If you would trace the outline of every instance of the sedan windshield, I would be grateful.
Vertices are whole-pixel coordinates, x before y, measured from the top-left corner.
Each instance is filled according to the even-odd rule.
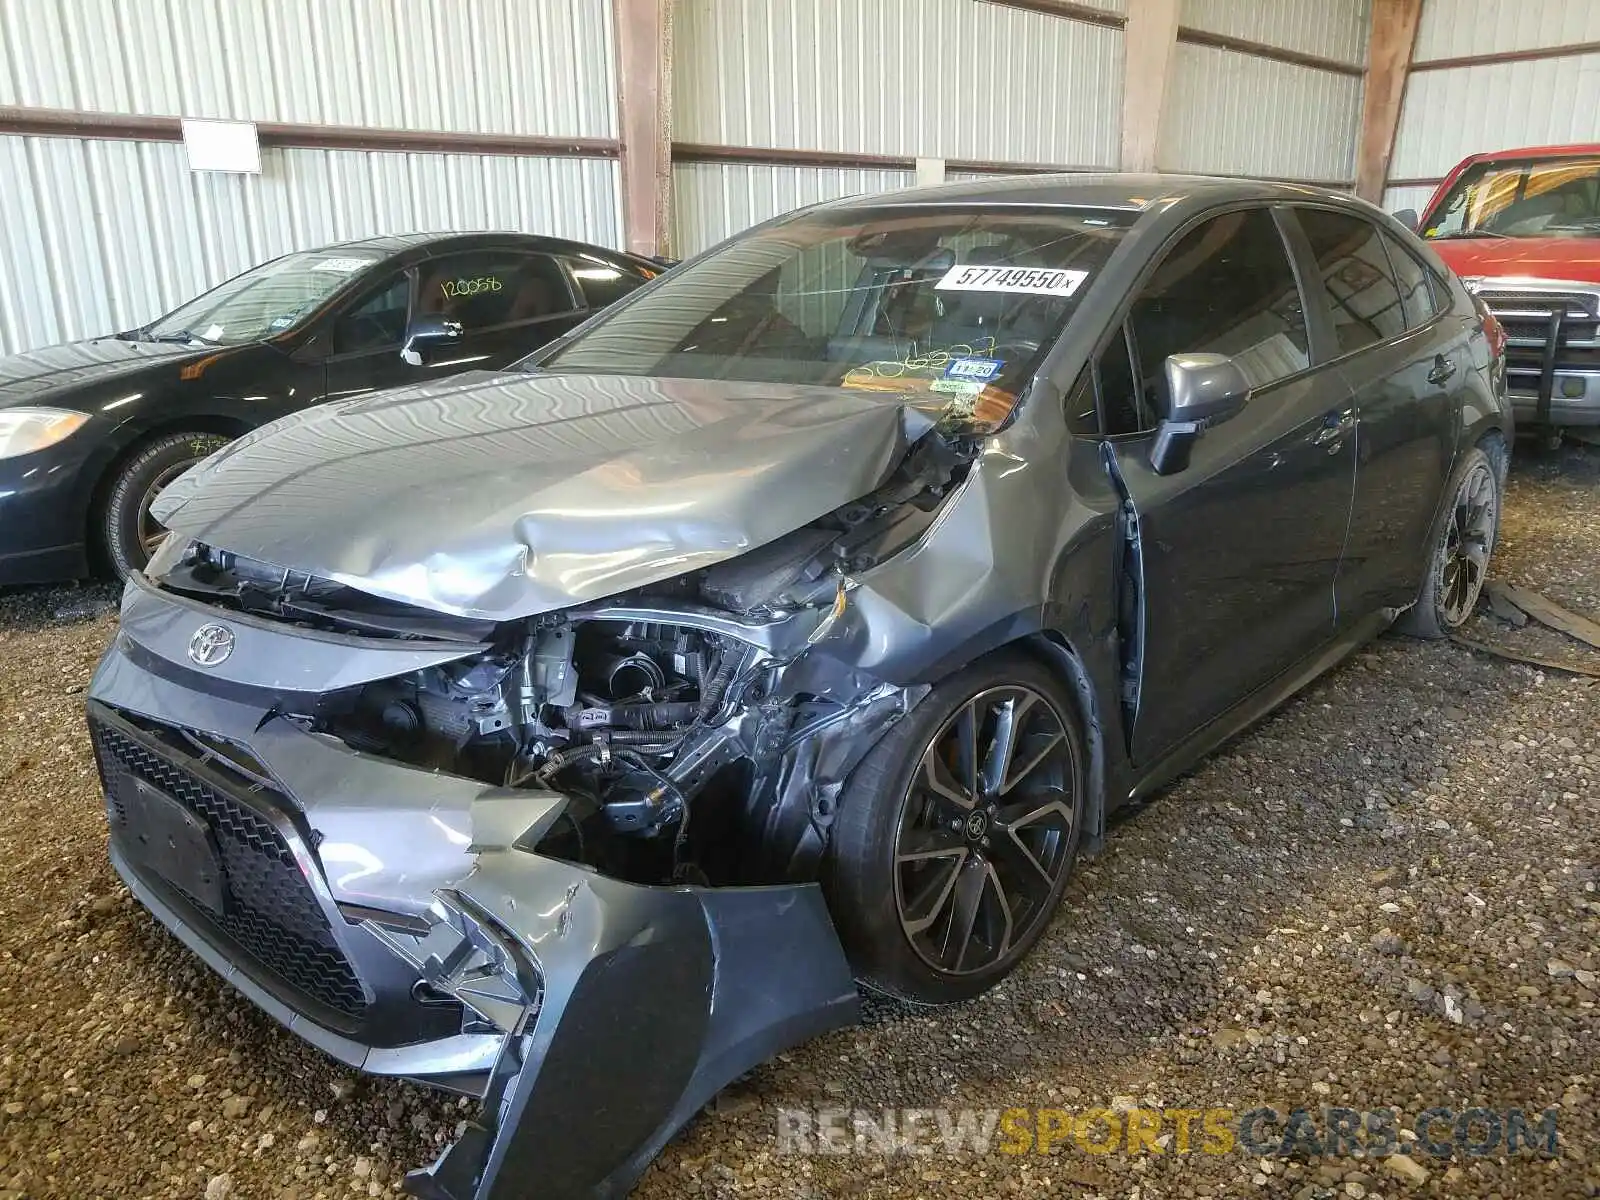
[[[238,344],[257,340],[293,329],[337,290],[368,272],[380,258],[342,250],[305,252],[283,256],[244,272],[184,305],[140,332],[139,336],[154,340],[191,341],[209,344]]]
[[[1470,238],[1568,237],[1600,235],[1600,159],[1559,159],[1477,164],[1467,169],[1431,213],[1422,234],[1429,239]]]
[[[669,273],[635,300],[627,301],[536,365],[549,371],[820,385],[894,394],[938,414],[947,424],[982,432],[1004,423],[1048,349],[1138,213],[1126,210],[951,206],[865,208],[805,214],[753,232]]]

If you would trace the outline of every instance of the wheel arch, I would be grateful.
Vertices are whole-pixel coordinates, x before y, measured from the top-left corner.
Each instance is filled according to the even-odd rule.
[[[1004,649],[1019,650],[1045,666],[1066,686],[1076,705],[1089,758],[1085,804],[1085,829],[1080,844],[1081,853],[1091,856],[1098,853],[1102,845],[1107,813],[1107,741],[1103,710],[1088,666],[1066,635],[1053,629],[1021,637]]]

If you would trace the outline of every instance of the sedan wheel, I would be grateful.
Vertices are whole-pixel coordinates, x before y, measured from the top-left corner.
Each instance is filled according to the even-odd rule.
[[[187,460],[175,464],[162,471],[153,479],[140,498],[138,510],[138,542],[146,563],[167,535],[167,530],[151,516],[150,509],[155,500],[170,483],[190,468],[197,460]]]
[[[825,884],[842,938],[861,979],[878,990],[919,1002],[946,1003],[976,995],[1011,971],[1039,939],[1061,899],[1078,844],[1085,807],[1086,761],[1074,703],[1058,679],[1037,661],[1010,654],[977,663],[941,684],[906,718],[891,729],[855,771],[839,802]]]
[[[986,690],[958,709],[929,743],[903,800],[895,853],[895,897],[901,928],[917,955],[933,969],[955,976],[993,968],[1047,911],[1066,866],[1075,820],[1063,783],[1074,776],[1071,747],[1061,718],[1042,695],[1027,687]]]
[[[142,569],[167,533],[151,515],[151,506],[162,491],[181,475],[230,440],[213,434],[195,432],[164,435],[140,448],[116,470],[106,493],[102,514],[103,542],[107,559],[117,575],[124,579],[133,571]]]
[[[1458,489],[1446,534],[1440,603],[1446,623],[1454,627],[1463,623],[1475,608],[1487,576],[1489,558],[1494,544],[1499,506],[1497,482],[1487,460],[1474,464]]]
[[[1484,448],[1473,448],[1465,456],[1452,480],[1451,498],[1432,540],[1426,575],[1416,604],[1401,618],[1399,629],[1423,638],[1449,637],[1471,617],[1482,595],[1498,533],[1504,458],[1491,458]],[[1491,444],[1490,449],[1501,455],[1504,448]]]

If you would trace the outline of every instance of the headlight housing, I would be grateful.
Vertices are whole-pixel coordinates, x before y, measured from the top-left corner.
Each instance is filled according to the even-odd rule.
[[[50,408],[23,408],[0,409],[0,459],[15,457],[35,452],[59,443],[77,430],[89,419],[88,414],[76,411]]]

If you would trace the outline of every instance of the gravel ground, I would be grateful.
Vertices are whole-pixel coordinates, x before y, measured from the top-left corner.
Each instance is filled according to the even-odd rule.
[[[1075,1195],[1130,1198],[1256,1195],[1325,1198],[1600,1196],[1600,983],[1600,685],[1443,645],[1385,638],[1114,829],[1100,858],[1082,866],[1047,941],[1011,981],[978,1002],[934,1014],[874,1003],[866,1026],[818,1041],[753,1074],[669,1147],[635,1193],[646,1200],[688,1196],[891,1197]],[[431,1157],[466,1111],[413,1087],[362,1080],[303,1047],[219,983],[126,898],[106,863],[102,807],[80,717],[83,689],[114,624],[111,588],[34,589],[0,596],[0,1130],[0,1197],[340,1197],[391,1193],[403,1168]],[[1189,1153],[1089,1154],[1069,1138],[1057,1153],[816,1156],[778,1153],[779,1110],[948,1108],[1257,1108],[1395,1108],[1402,1144],[1426,1107],[1557,1109],[1560,1153],[1437,1159],[1408,1144],[1405,1159]],[[1600,615],[1600,449],[1518,461],[1496,573],[1579,610]],[[1564,637],[1479,616],[1476,638],[1578,662],[1600,659]]]

